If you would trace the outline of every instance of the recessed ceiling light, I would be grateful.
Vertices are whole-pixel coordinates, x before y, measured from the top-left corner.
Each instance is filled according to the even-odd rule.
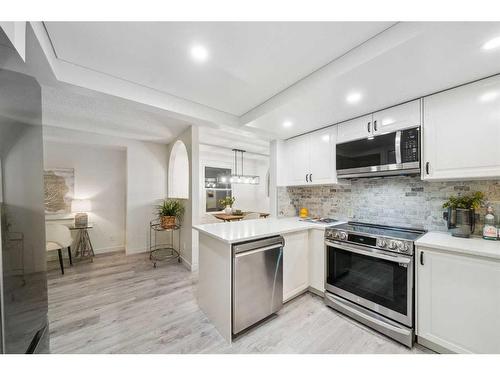
[[[358,92],[354,92],[347,95],[346,100],[347,102],[352,104],[356,103],[360,101],[362,97],[361,93]]]
[[[497,91],[490,91],[483,94],[479,97],[479,100],[482,102],[489,102],[494,100],[499,96],[499,92]]]
[[[490,40],[483,44],[482,49],[485,50],[489,50],[494,49],[500,47],[500,36],[499,36]]]
[[[209,55],[208,51],[204,46],[198,45],[196,45],[191,48],[191,55],[194,60],[201,62],[203,62],[207,60]]]
[[[293,126],[293,123],[291,121],[287,120],[288,121],[284,121],[282,125],[283,125],[284,128],[289,128]]]

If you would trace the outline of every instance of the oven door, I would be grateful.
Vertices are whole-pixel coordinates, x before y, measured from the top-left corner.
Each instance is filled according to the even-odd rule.
[[[413,327],[413,257],[389,253],[371,248],[333,241],[325,241],[326,246],[327,266],[326,282],[325,289],[330,292],[367,308],[386,317],[401,323],[409,327]]]

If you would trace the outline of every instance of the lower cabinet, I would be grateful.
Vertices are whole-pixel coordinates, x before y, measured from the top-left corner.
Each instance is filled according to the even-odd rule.
[[[419,342],[425,346],[440,352],[473,353],[500,353],[500,259],[483,258],[456,254],[425,247],[418,247],[416,262],[416,306],[417,316],[416,327]]]
[[[307,230],[306,231],[296,232],[283,235],[285,242],[283,253],[283,301],[286,301],[296,296],[308,288],[309,284],[309,234]]]
[[[325,252],[324,237],[325,231],[321,229],[311,229],[309,232],[309,285],[315,292],[324,293],[325,275]]]

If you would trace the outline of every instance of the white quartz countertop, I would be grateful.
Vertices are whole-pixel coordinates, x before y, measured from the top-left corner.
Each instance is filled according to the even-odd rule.
[[[417,240],[415,243],[416,246],[423,246],[442,250],[470,255],[500,259],[500,241],[495,241],[485,240],[479,237],[464,238],[454,237],[449,233],[443,232],[428,232]]]
[[[271,218],[251,220],[246,220],[231,222],[226,222],[196,225],[192,227],[200,232],[217,239],[229,243],[233,243],[270,236],[312,229],[323,229],[329,226],[340,224],[346,221],[340,221],[333,224],[325,224],[300,221],[298,217],[291,218]]]

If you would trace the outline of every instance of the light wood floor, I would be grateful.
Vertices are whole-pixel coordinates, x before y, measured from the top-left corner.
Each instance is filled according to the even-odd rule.
[[[64,276],[60,274],[57,263],[51,263],[48,282],[49,301],[50,341],[51,353],[422,353],[426,350],[418,345],[411,350],[363,326],[325,306],[321,298],[310,294],[305,294],[287,303],[277,316],[241,337],[230,345],[225,342],[197,305],[195,296],[197,284],[197,276],[176,263],[161,263],[155,270],[145,254],[126,256],[121,253],[96,256],[94,263],[79,263],[67,268]]]

